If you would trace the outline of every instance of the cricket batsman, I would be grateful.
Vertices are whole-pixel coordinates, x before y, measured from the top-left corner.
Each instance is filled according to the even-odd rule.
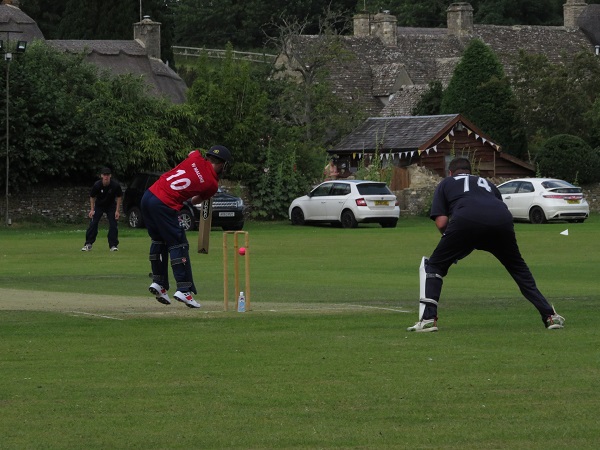
[[[217,145],[208,149],[205,160],[198,150],[191,152],[186,159],[174,168],[162,175],[144,194],[141,204],[142,215],[151,241],[149,257],[151,265],[153,282],[148,288],[160,303],[167,305],[171,303],[168,293],[169,285],[168,269],[170,261],[177,288],[174,298],[191,308],[199,308],[201,305],[195,301],[192,294],[198,293],[193,280],[188,242],[185,231],[179,224],[179,215],[183,202],[191,198],[194,204],[211,198],[217,191],[219,179],[231,158],[230,152],[225,146]]]

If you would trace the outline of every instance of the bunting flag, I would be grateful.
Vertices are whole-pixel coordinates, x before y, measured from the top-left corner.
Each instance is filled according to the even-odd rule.
[[[379,153],[379,157],[380,161],[384,161],[384,159],[394,162],[395,158],[399,160],[403,158],[413,158],[416,154],[420,157],[424,151],[427,156],[429,156],[432,149],[436,154],[438,151],[438,146],[441,142],[440,140],[438,143],[431,147],[424,149],[419,149],[411,151],[401,151],[395,152],[391,149],[387,152],[383,152]],[[500,151],[501,146],[487,139],[465,126],[464,128],[468,136],[474,135],[476,140],[481,140],[483,144],[487,144],[493,147],[495,150]],[[352,152],[352,159],[365,159],[364,164],[371,164],[376,157],[376,154],[372,153],[366,153],[363,151],[362,153]],[[452,141],[451,137],[455,137],[455,133],[454,128],[449,130],[447,135],[442,138],[442,140],[451,143]]]

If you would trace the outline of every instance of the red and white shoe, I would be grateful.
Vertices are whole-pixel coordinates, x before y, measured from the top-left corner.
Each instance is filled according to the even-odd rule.
[[[183,303],[187,306],[191,308],[199,308],[202,306],[194,300],[191,292],[184,292],[178,291],[174,294],[174,298],[179,301]]]
[[[165,305],[170,305],[171,301],[168,295],[166,290],[162,286],[157,283],[152,283],[149,287],[149,291],[154,295],[155,295],[157,301]]]

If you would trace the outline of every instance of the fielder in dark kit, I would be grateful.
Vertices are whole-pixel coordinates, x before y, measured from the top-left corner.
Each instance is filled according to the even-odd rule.
[[[437,331],[437,309],[444,277],[453,263],[467,256],[474,250],[484,250],[495,256],[504,266],[518,285],[522,293],[538,310],[547,329],[563,328],[564,318],[558,315],[538,289],[530,270],[520,254],[515,235],[512,215],[505,204],[497,187],[483,178],[471,174],[471,164],[467,158],[454,158],[449,165],[450,175],[439,184],[434,194],[430,217],[434,220],[442,236],[435,250],[429,258],[424,258],[424,268],[421,272],[421,290],[419,322],[406,330],[420,332]]]
[[[91,221],[86,232],[86,240],[82,251],[91,251],[98,234],[98,224],[104,214],[106,214],[109,224],[108,239],[108,243],[110,251],[118,251],[119,240],[118,239],[118,221],[120,214],[120,210],[123,193],[120,184],[112,179],[111,170],[108,168],[103,168],[101,172],[101,180],[98,180],[92,187],[90,191],[90,211],[88,215]]]

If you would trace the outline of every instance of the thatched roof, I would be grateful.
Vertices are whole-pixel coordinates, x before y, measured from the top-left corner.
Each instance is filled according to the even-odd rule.
[[[88,61],[117,75],[131,74],[143,77],[149,88],[149,92],[153,95],[166,98],[174,103],[181,103],[185,102],[187,87],[184,81],[166,64],[159,60],[148,56],[148,51],[140,41],[132,39],[133,40],[46,40],[45,42],[52,47],[67,52],[85,54]],[[30,42],[36,39],[45,40],[43,35],[36,23],[16,6],[3,4],[0,7],[0,30],[11,30],[10,40],[24,40]],[[0,39],[5,39],[4,33],[0,33]]]
[[[19,8],[12,5],[0,5],[0,28],[3,32],[0,32],[0,39],[7,39],[6,34],[6,30],[15,34],[10,34],[10,40],[23,40],[30,42],[36,39],[44,39],[43,34],[37,25],[37,23],[26,14],[22,12]]]
[[[116,75],[130,74],[143,76],[151,93],[156,96],[165,96],[174,103],[185,103],[185,95],[187,88],[184,82],[176,73],[160,60],[148,57],[145,48],[136,40],[51,40],[46,43],[57,49],[72,53],[85,54],[88,61]]]

